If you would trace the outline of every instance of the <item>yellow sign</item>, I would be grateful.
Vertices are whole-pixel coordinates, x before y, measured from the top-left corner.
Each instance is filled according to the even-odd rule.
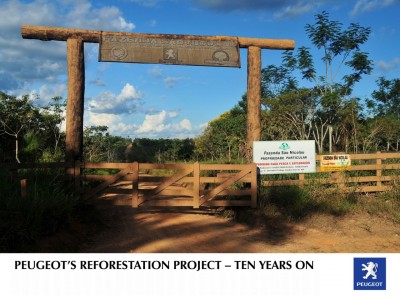
[[[320,171],[325,172],[345,171],[350,169],[351,163],[350,155],[346,154],[336,154],[334,155],[323,155],[321,156],[320,165]]]

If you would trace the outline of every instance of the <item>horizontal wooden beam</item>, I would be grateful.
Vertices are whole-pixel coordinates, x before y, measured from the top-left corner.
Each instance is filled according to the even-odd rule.
[[[152,34],[117,32],[108,32],[96,30],[89,30],[77,29],[54,27],[40,26],[22,25],[21,30],[21,34],[24,39],[35,39],[47,41],[53,40],[60,41],[65,41],[70,38],[81,38],[84,42],[93,43],[99,43],[100,41],[101,34],[123,35],[125,36],[128,34],[133,37],[138,38],[163,38],[190,39],[197,38],[206,40],[231,41],[238,41],[240,48],[247,48],[251,46],[255,46],[264,49],[289,50],[294,49],[295,45],[294,40],[280,39],[251,38],[243,37],[221,36],[203,36],[185,35],[163,34]]]

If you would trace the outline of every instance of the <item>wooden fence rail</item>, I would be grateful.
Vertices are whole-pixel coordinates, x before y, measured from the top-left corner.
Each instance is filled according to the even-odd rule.
[[[167,164],[131,163],[79,162],[73,163],[60,162],[56,163],[0,163],[0,169],[11,169],[11,176],[18,178],[18,170],[25,169],[62,169],[69,170],[66,176],[72,180],[76,190],[80,191],[85,199],[89,199],[111,187],[112,192],[130,195],[129,202],[133,207],[144,206],[191,206],[196,208],[203,206],[244,206],[257,207],[257,172],[255,164],[242,165],[228,164]],[[267,187],[276,186],[307,185],[317,183],[330,188],[338,187],[345,191],[360,192],[380,192],[389,190],[395,185],[400,184],[400,153],[378,153],[372,154],[350,154],[352,164],[348,170],[340,172],[321,172],[319,165],[321,156],[317,155],[317,173],[281,175],[266,175],[261,178],[261,185]],[[114,169],[116,174],[98,175],[90,169]],[[118,181],[128,182],[131,188],[122,191],[113,186]],[[82,188],[82,183],[91,183],[89,188]],[[24,179],[29,177],[24,172]],[[26,187],[27,182],[23,182]],[[93,186],[94,181],[97,185]]]
[[[133,207],[146,206],[190,206],[194,208],[216,206],[242,206],[257,207],[257,169],[255,164],[240,165],[228,164],[216,164],[212,165],[196,163],[192,164],[155,164],[134,162],[130,163],[81,162],[77,161],[73,164],[69,163],[59,163],[7,164],[0,164],[1,168],[10,169],[13,173],[25,169],[66,169],[66,173],[61,172],[73,185],[76,191],[81,194],[83,199],[90,199],[103,192],[125,195],[129,194],[128,200]],[[96,169],[106,169],[106,175],[99,174]],[[119,186],[122,181],[125,185],[121,190]],[[27,176],[24,171],[20,176]],[[16,179],[19,175],[13,174]]]
[[[279,186],[304,185],[316,183],[331,186],[338,187],[345,191],[354,192],[380,192],[390,190],[394,184],[399,184],[400,174],[400,153],[382,153],[378,152],[373,154],[350,154],[351,164],[347,171],[337,172],[322,172],[318,165],[322,156],[317,155],[317,173],[303,174],[298,174],[297,179],[277,179],[272,176],[265,176],[260,183],[264,186]]]

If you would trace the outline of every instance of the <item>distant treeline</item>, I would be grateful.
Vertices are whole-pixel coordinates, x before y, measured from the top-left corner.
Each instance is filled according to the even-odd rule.
[[[193,159],[195,145],[194,144],[194,140],[189,138],[185,139],[159,139],[137,138],[126,148],[126,157],[129,161],[133,161],[157,163],[161,163],[181,161],[188,161]]]

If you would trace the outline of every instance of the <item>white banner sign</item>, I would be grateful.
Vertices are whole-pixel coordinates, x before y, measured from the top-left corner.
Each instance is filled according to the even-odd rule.
[[[225,254],[217,253],[195,254],[178,253],[164,254],[141,254],[135,253],[121,254],[38,254],[0,254],[1,299],[20,300],[45,300],[50,299],[71,300],[149,299],[177,300],[232,299],[272,299],[329,300],[343,299],[360,300],[400,299],[400,291],[398,270],[400,265],[400,255],[393,253],[316,254],[308,253],[273,253]]]
[[[260,170],[260,175],[269,174],[303,173],[309,173],[316,172],[316,165],[315,144],[315,140],[294,141],[288,140],[290,141],[257,141],[253,142],[253,162],[255,162]]]

